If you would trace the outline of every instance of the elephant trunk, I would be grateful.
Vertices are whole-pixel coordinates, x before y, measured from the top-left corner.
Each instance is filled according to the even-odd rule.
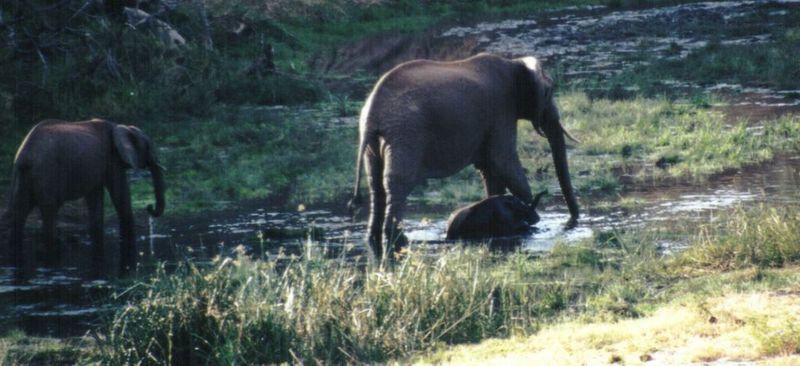
[[[568,229],[575,226],[579,217],[579,209],[571,181],[568,165],[566,149],[565,136],[566,132],[560,123],[560,118],[556,109],[555,116],[549,116],[553,123],[548,123],[545,132],[551,148],[557,177],[565,200],[567,204],[571,217],[567,225]]]
[[[150,170],[152,178],[154,191],[155,195],[156,203],[155,210],[152,205],[148,205],[147,208],[148,213],[153,217],[159,217],[163,212],[165,207],[165,203],[164,194],[165,189],[163,177],[163,173],[162,169],[158,163],[154,162],[150,165]]]

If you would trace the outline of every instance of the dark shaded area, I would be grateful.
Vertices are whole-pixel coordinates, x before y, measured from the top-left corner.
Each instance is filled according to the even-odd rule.
[[[206,116],[219,103],[285,104],[314,101],[321,95],[316,81],[299,74],[279,69],[271,59],[272,43],[285,35],[267,19],[256,21],[235,12],[216,17],[210,14],[200,2],[122,1],[103,2],[71,0],[57,2],[10,0],[0,4],[0,28],[5,44],[0,51],[0,117],[3,121],[28,125],[45,118],[80,119],[91,116],[125,120],[183,115]]]

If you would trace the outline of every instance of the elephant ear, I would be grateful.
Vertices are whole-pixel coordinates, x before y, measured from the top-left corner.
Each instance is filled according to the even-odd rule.
[[[527,87],[523,89],[523,98],[528,98],[533,96],[534,102],[532,108],[528,107],[528,115],[537,133],[542,136],[545,136],[542,124],[545,123],[544,118],[544,111],[548,104],[552,94],[552,82],[544,72],[539,61],[534,57],[525,57],[518,60],[525,66],[524,78]],[[525,105],[529,105],[530,101],[524,100]]]
[[[140,169],[145,167],[145,162],[140,153],[140,148],[141,144],[139,140],[141,139],[141,134],[137,128],[130,126],[117,125],[113,129],[113,140],[118,154],[123,162],[132,168],[138,168]]]

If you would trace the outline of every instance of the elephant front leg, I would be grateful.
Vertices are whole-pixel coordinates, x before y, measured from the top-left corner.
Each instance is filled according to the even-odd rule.
[[[524,173],[524,170],[518,157],[515,152],[514,154],[509,154],[509,158],[503,160],[495,164],[494,171],[505,184],[511,194],[527,204],[531,204],[533,201],[533,196],[527,178]]]
[[[486,197],[497,195],[501,195],[505,194],[506,190],[506,186],[503,182],[502,178],[492,172],[489,168],[485,167],[477,166],[478,171],[479,170],[483,183]]]
[[[103,273],[105,252],[104,251],[104,214],[103,210],[104,200],[104,191],[102,189],[91,193],[85,198],[89,214],[89,231],[92,243],[92,262],[94,266],[93,271],[94,275],[98,276]]]
[[[130,194],[127,180],[123,171],[122,178],[116,180],[109,185],[109,190],[114,206],[119,218],[120,246],[120,275],[125,275],[135,269],[136,260],[137,254],[135,245],[134,226],[134,221],[130,199]]]
[[[55,206],[44,206],[40,208],[42,220],[42,234],[45,245],[45,256],[44,254],[45,262],[49,265],[56,265],[61,256],[61,251],[57,240],[56,229],[56,216],[58,208]]]

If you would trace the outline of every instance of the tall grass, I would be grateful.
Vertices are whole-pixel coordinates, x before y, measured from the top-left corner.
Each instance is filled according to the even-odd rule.
[[[632,174],[641,180],[672,178],[700,180],[712,174],[767,160],[780,151],[797,149],[800,129],[796,116],[785,116],[765,123],[762,131],[754,130],[744,121],[728,122],[722,112],[696,105],[677,103],[664,98],[639,98],[621,101],[592,100],[582,93],[570,92],[559,97],[562,112],[562,123],[582,140],[572,157],[572,170],[579,173],[575,184],[581,191],[602,190],[603,186],[614,188],[614,177],[621,172]],[[528,156],[547,156],[539,146],[521,141],[523,162],[530,164],[548,160],[540,158],[528,160]],[[522,124],[526,131],[522,137],[526,140],[535,138],[533,130]],[[529,165],[532,171],[543,169],[540,165]]]
[[[665,233],[661,231],[604,234],[577,245],[558,244],[549,254],[533,255],[522,252],[501,255],[482,248],[447,248],[435,254],[414,249],[388,270],[367,269],[361,258],[329,260],[307,249],[303,257],[278,257],[256,261],[241,253],[232,258],[218,258],[206,265],[183,261],[172,271],[163,266],[149,279],[134,286],[123,296],[126,304],[103,331],[95,353],[87,360],[104,364],[151,363],[187,364],[342,363],[378,362],[446,344],[474,342],[487,338],[529,334],[561,318],[618,319],[642,315],[655,303],[681,296],[694,288],[677,286],[688,276],[760,265],[777,267],[800,262],[800,218],[796,206],[773,209],[737,210],[725,216],[728,220],[689,234],[694,247],[674,256],[666,256],[657,249]]]
[[[700,270],[732,270],[750,266],[765,267],[777,267],[800,261],[800,210],[795,206],[779,208],[763,207],[755,209],[736,208],[734,212],[718,222],[702,227],[691,246],[675,258],[675,266],[679,268],[688,268]]]
[[[530,333],[542,322],[574,307],[585,295],[605,286],[588,280],[608,269],[602,263],[612,257],[587,247],[573,248],[564,247],[546,259],[534,260],[524,253],[496,257],[484,248],[455,248],[434,256],[412,251],[391,270],[367,270],[356,261],[318,259],[312,256],[255,261],[241,254],[235,258],[217,258],[207,268],[191,262],[181,263],[173,273],[162,268],[148,281],[133,287],[128,295],[129,302],[114,318],[93,359],[104,364],[121,364],[134,362],[194,364],[201,363],[321,363],[376,362],[409,354],[439,344],[474,342],[487,338]]]
[[[340,363],[358,361],[376,361],[399,356],[438,342],[464,342],[506,334],[509,323],[530,324],[537,312],[524,305],[537,303],[535,285],[529,291],[510,293],[503,280],[494,276],[488,268],[491,262],[484,250],[458,251],[432,258],[412,253],[391,271],[366,271],[361,267],[345,261],[330,261],[307,258],[282,261],[253,261],[244,256],[215,260],[210,268],[203,268],[191,263],[182,263],[173,274],[162,269],[149,281],[133,289],[135,300],[116,316],[97,356],[102,363],[118,364],[131,362],[196,364],[201,363]]]

